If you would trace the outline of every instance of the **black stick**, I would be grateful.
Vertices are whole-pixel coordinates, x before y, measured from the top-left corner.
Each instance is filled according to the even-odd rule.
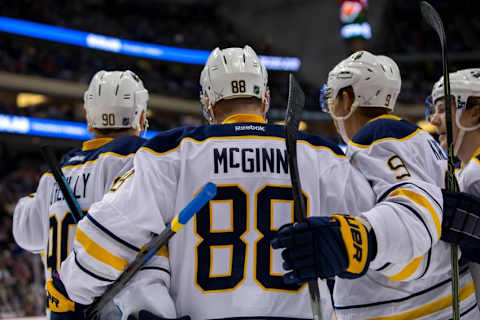
[[[104,293],[99,300],[96,301],[85,311],[86,319],[94,319],[108,302],[114,298],[126,285],[131,278],[155,255],[157,251],[168,243],[169,239],[175,235],[200,209],[216,196],[217,189],[215,184],[208,182],[196,196],[191,201],[172,221],[159,235],[155,236],[137,256],[119,277]]]
[[[80,206],[73,193],[68,182],[62,172],[59,166],[58,162],[51,146],[44,145],[40,147],[43,156],[51,170],[55,180],[59,186],[64,198],[67,203],[75,223],[77,224],[84,216]]]
[[[302,193],[301,184],[299,176],[296,145],[297,145],[298,127],[305,101],[305,96],[300,86],[297,82],[292,74],[289,75],[289,93],[286,116],[285,123],[286,145],[289,168],[292,186],[292,191],[295,209],[294,214],[296,222],[302,222],[306,220],[306,208],[304,199]],[[319,288],[317,280],[308,281],[308,286],[311,302],[312,313],[314,320],[323,319],[321,309]]]
[[[443,23],[437,11],[426,1],[422,1],[420,5],[422,15],[426,21],[436,32],[440,40],[442,53],[443,71],[444,93],[447,138],[448,158],[448,169],[445,183],[447,191],[459,191],[458,183],[455,176],[454,149],[452,123],[450,89],[447,55],[447,43]],[[456,320],[460,319],[459,306],[459,287],[458,283],[459,279],[458,252],[458,246],[451,243],[452,288],[453,312],[453,319]]]

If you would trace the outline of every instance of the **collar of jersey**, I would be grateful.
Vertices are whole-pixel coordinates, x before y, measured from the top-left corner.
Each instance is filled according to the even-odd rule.
[[[472,156],[471,159],[473,159],[480,155],[480,147],[479,148],[478,147]]]
[[[397,116],[388,114],[384,114],[376,117],[372,119],[367,122],[368,123],[381,119],[386,119],[397,120],[401,120],[403,119]]]
[[[87,151],[91,150],[96,149],[114,140],[113,138],[96,138],[98,139],[93,139],[83,142],[82,147],[82,151]]]
[[[243,123],[266,123],[266,121],[262,116],[254,114],[236,114],[226,118],[222,123],[222,124]]]

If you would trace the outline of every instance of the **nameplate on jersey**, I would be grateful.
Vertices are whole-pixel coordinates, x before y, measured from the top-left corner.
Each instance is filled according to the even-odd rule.
[[[273,174],[279,174],[284,175],[289,174],[287,153],[284,148],[247,147],[217,147],[213,149],[212,157],[213,163],[213,173],[216,175],[229,174],[233,173],[237,174],[241,173],[250,174],[266,173]]]
[[[79,175],[74,175],[66,177],[66,179],[69,184],[76,199],[86,198],[87,192],[87,188],[90,177],[90,173],[88,172],[86,173],[82,173]],[[64,197],[57,183],[55,182],[51,191],[50,196],[50,206],[56,202],[64,200]]]

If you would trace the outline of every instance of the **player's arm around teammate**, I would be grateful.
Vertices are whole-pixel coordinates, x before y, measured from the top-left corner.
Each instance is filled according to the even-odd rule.
[[[386,56],[376,56],[361,50],[340,63],[331,71],[323,95],[323,107],[329,111],[343,140],[348,143],[347,156],[352,164],[366,177],[376,194],[377,204],[367,212],[349,212],[360,217],[334,216],[330,218],[310,218],[307,223],[284,227],[273,242],[274,247],[287,248],[282,253],[286,268],[292,270],[285,278],[289,281],[305,281],[318,276],[324,278],[338,275],[334,296],[338,316],[341,320],[355,315],[358,319],[391,315],[407,319],[417,316],[434,316],[439,319],[448,319],[451,301],[439,308],[436,291],[443,295],[448,294],[449,264],[449,251],[445,243],[439,241],[441,235],[443,200],[441,189],[443,185],[443,171],[447,159],[430,136],[413,124],[389,114],[393,110],[401,85],[400,73],[395,62]],[[462,308],[463,312],[471,312],[473,304],[471,278],[465,277],[461,281],[463,295]],[[438,307],[426,310],[427,300]],[[409,288],[409,292],[400,292],[405,287]],[[363,294],[351,294],[362,290]]]

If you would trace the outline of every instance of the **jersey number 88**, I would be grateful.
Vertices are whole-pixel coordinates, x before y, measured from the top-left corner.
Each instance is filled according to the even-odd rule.
[[[212,231],[212,216],[211,212],[212,202],[205,206],[196,215],[194,228],[196,233],[201,239],[196,246],[196,253],[195,274],[197,286],[204,292],[213,292],[233,290],[245,280],[249,245],[242,237],[248,232],[249,226],[249,194],[237,185],[217,185],[217,196],[211,201],[230,201],[231,215],[231,227],[227,230]],[[282,274],[273,272],[272,260],[273,256],[270,241],[277,229],[273,227],[273,201],[291,201],[293,206],[292,190],[290,186],[264,185],[255,194],[255,229],[261,236],[255,242],[253,247],[254,253],[253,273],[255,282],[265,290],[285,292],[296,292],[302,287],[297,285],[286,285],[283,281]],[[229,248],[231,253],[230,270],[226,275],[212,275],[213,261],[213,248]],[[305,201],[308,209],[308,199],[304,194]],[[291,214],[293,220],[293,208]]]

